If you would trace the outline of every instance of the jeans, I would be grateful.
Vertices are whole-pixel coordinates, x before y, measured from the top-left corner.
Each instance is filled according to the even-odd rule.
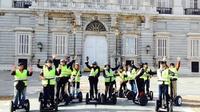
[[[131,86],[131,91],[133,91],[136,95],[137,92],[135,82],[135,80],[130,80],[129,82]]]
[[[20,93],[14,86],[14,104],[15,106],[22,105],[23,105],[23,104],[26,99],[26,86],[23,90],[23,92],[22,90],[20,95]]]
[[[165,94],[167,97],[167,101],[168,99],[168,95],[169,97],[168,92],[168,87],[170,86],[166,85],[159,85],[159,99],[161,102],[162,96],[162,94]]]

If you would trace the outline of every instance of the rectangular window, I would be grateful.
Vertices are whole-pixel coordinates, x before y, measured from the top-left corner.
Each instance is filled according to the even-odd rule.
[[[18,33],[17,36],[17,51],[19,52],[16,52],[20,55],[29,55],[30,53],[30,45],[31,47],[30,43],[31,41],[30,40],[31,38],[29,33]]]
[[[124,46],[123,50],[123,54],[126,56],[133,56],[137,55],[137,38],[133,37],[124,37],[123,40],[123,44]]]
[[[195,72],[198,73],[199,71],[199,62],[191,62],[191,72]]]
[[[200,50],[199,52],[200,48],[200,39],[192,39],[191,42],[191,57],[199,57],[200,55]]]
[[[167,39],[163,38],[158,38],[157,41],[157,46],[156,44],[157,48],[157,56],[162,56],[160,57],[167,56]]]
[[[67,44],[67,39],[66,35],[54,35],[54,37],[53,41],[54,45],[53,50],[54,48],[54,54],[61,55],[65,55],[67,52],[67,46],[66,48]]]

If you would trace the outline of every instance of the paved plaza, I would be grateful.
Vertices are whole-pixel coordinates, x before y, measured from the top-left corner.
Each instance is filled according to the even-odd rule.
[[[128,99],[119,98],[117,104],[115,105],[86,105],[85,102],[81,103],[74,103],[67,106],[63,106],[59,107],[60,112],[70,111],[77,112],[143,112],[154,111],[154,109],[155,101],[149,101],[148,105],[143,107],[135,104],[131,101],[126,100]],[[176,112],[199,112],[200,110],[200,88],[199,90],[200,84],[200,77],[199,77],[194,76],[190,77],[186,76],[188,77],[181,77],[178,82],[178,94],[180,94],[183,98],[183,106],[179,107],[175,107],[174,110]],[[9,110],[9,106],[10,98],[13,94],[13,79],[9,72],[0,72],[0,112],[8,112]],[[39,75],[38,73],[34,73],[32,77],[30,77],[29,86],[27,92],[31,105],[31,111],[34,112],[39,112],[39,109],[38,94],[41,90],[42,89],[41,84],[38,77]],[[84,74],[81,80],[81,89],[84,94],[89,90],[88,85],[87,74]],[[157,89],[157,78],[153,77],[151,81],[151,90],[154,91],[154,100],[155,100],[158,94]],[[104,88],[103,78],[101,75],[100,80],[99,87],[101,92],[103,92]]]

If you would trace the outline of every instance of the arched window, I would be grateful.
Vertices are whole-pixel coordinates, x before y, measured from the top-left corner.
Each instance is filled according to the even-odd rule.
[[[95,20],[93,21],[87,25],[86,30],[87,31],[96,31],[97,32],[106,31],[106,29],[104,25],[98,20]]]

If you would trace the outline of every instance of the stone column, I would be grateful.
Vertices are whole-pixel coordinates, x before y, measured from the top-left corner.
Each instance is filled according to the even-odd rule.
[[[174,3],[173,10],[173,14],[176,15],[183,15],[184,13],[183,7],[182,4],[182,0],[173,0],[173,5]]]

